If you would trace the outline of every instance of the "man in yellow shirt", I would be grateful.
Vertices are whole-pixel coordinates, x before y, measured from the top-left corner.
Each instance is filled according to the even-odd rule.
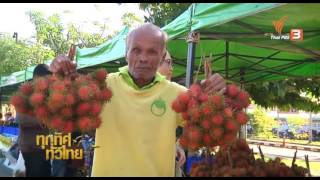
[[[181,117],[171,109],[171,104],[180,92],[185,91],[186,88],[176,83],[166,80],[164,76],[160,75],[157,71],[160,61],[165,58],[166,53],[166,34],[157,26],[150,24],[144,24],[130,32],[127,38],[126,55],[127,66],[120,68],[118,73],[110,73],[106,80],[107,86],[114,92],[110,102],[104,105],[101,115],[102,119],[102,124],[96,131],[96,146],[93,163],[92,176],[175,176],[175,130],[177,126],[183,124]],[[76,71],[75,64],[69,61],[68,56],[60,55],[56,57],[51,65],[51,71],[55,73],[61,70],[68,76]],[[204,82],[206,91],[224,91],[226,85],[224,79],[218,74],[214,74]]]

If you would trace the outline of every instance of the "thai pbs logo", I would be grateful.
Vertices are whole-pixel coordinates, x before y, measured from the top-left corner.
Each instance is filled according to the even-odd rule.
[[[287,16],[283,16],[278,20],[272,22],[274,26],[275,30],[278,33],[276,34],[271,33],[271,37],[270,35],[271,40],[284,40],[299,41],[303,40],[303,29],[297,29],[299,28],[293,29],[291,29],[289,33],[282,34],[282,30],[284,26],[285,22],[288,18]]]

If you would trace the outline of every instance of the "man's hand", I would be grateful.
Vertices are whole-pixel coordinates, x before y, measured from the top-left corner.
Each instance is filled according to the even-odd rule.
[[[204,92],[209,94],[214,92],[218,92],[219,94],[223,94],[226,90],[226,83],[222,76],[220,74],[216,73],[210,76],[206,79],[201,81],[201,86],[205,87],[204,88]]]
[[[204,92],[210,94],[214,92],[216,92],[220,94],[223,94],[226,90],[226,83],[222,76],[220,74],[216,73],[212,75],[211,56],[210,54],[210,58],[206,58],[204,61],[205,80],[202,80],[201,82],[201,86],[204,88]]]
[[[183,149],[177,144],[176,147],[176,157],[178,157],[178,158],[177,166],[179,167],[183,167],[181,166],[185,163],[186,159],[185,153]]]
[[[62,72],[65,75],[71,75],[75,73],[76,71],[76,65],[73,61],[69,61],[71,60],[66,56],[64,55],[60,55],[56,57],[50,65],[50,71],[53,73],[58,73]]]

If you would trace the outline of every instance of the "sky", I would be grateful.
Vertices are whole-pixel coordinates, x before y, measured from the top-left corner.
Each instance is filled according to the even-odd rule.
[[[105,23],[110,29],[110,35],[114,31],[121,30],[122,26],[121,21],[121,16],[126,12],[132,12],[134,13],[143,20],[144,20],[143,16],[146,15],[143,11],[139,9],[138,3],[121,3],[123,4],[115,3],[0,3],[0,34],[3,33],[13,34],[14,32],[18,32],[18,37],[31,38],[35,36],[35,29],[29,18],[26,14],[29,10],[38,10],[43,12],[46,16],[50,16],[54,13],[58,13],[61,17],[62,22],[65,24],[71,22],[79,26],[82,31],[91,32],[97,32],[97,27],[90,24],[94,21]]]

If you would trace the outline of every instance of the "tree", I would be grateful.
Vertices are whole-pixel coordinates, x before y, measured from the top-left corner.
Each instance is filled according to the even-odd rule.
[[[122,23],[124,26],[128,26],[129,28],[134,27],[139,24],[143,23],[143,20],[139,17],[133,13],[129,12],[125,12],[127,13],[124,13],[122,17],[121,16]]]
[[[100,30],[100,32],[98,33],[90,33],[82,31],[81,31],[79,26],[77,27],[73,24],[69,24],[67,28],[69,37],[68,42],[69,40],[69,44],[77,44],[79,48],[88,47],[86,48],[95,47],[105,42],[109,39],[113,37],[116,33],[116,32],[113,33],[105,36],[104,34],[107,28],[105,24],[101,25],[102,24],[95,24]]]
[[[31,11],[27,12],[27,14],[30,18],[31,22],[35,25],[37,43],[39,43],[51,48],[55,53],[55,55],[66,53],[69,47],[68,44],[68,38],[65,38],[63,32],[64,29],[59,15],[58,14],[54,14],[50,16],[47,18],[45,18],[44,13],[40,11]]]
[[[10,36],[5,36],[7,37],[0,38],[0,68],[1,66],[0,73],[2,76],[7,75],[14,72],[18,71],[23,70],[32,65],[42,63],[46,60],[51,59],[54,57],[54,52],[51,50],[42,46],[42,45],[37,43],[35,44],[30,44],[26,42],[26,40],[20,38],[20,39],[16,44],[16,41]]]
[[[276,126],[276,124],[277,124],[275,120],[267,115],[265,111],[261,107],[257,106],[254,110],[253,112],[253,116],[252,125],[254,133],[256,136],[270,138],[272,137],[272,128]]]
[[[54,51],[49,48],[45,47],[42,44],[38,43],[34,43],[36,44],[32,44],[29,49],[30,53],[31,54],[29,59],[27,59],[27,64],[33,65],[37,64],[44,63],[48,60],[52,60],[55,56],[53,55],[55,55]]]
[[[276,107],[282,110],[288,110],[292,108],[303,110],[307,112],[320,112],[319,96],[320,92],[317,84],[320,83],[320,78],[312,78],[308,80],[304,79],[293,79],[283,80],[268,82],[261,82],[250,84],[245,85],[245,89],[248,91],[255,103],[265,108],[270,107]],[[309,96],[302,96],[302,94],[309,94]]]
[[[296,130],[306,125],[307,125],[309,120],[307,118],[303,118],[299,116],[295,115],[297,116],[292,116],[288,117],[287,121],[290,126],[293,127],[293,130]]]
[[[162,27],[169,23],[177,17],[186,10],[187,10],[191,3],[140,3],[140,9],[141,9],[148,13],[149,17],[143,17],[145,18],[145,22],[151,22],[160,27]]]
[[[85,47],[94,47],[99,45],[111,38],[116,34],[112,33],[105,36],[105,33],[108,28],[104,22],[104,24],[97,22],[91,22],[98,28],[100,32],[98,33],[91,33],[82,31],[80,27],[74,24],[70,23],[65,27],[64,27],[58,14],[54,14],[46,18],[43,12],[37,11],[30,11],[27,13],[29,16],[31,21],[35,26],[36,32],[37,42],[51,48],[55,52],[55,56],[68,52],[68,50],[71,44],[75,44],[82,48]]]

